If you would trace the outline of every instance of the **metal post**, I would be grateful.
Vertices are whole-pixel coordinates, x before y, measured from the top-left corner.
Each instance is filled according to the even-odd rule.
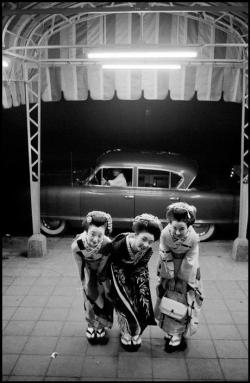
[[[24,63],[25,83],[26,105],[27,132],[28,138],[29,169],[31,200],[32,222],[33,233],[28,242],[28,256],[33,257],[39,257],[46,254],[46,237],[40,234],[40,130],[41,120],[40,116],[41,112],[41,72],[40,65],[29,67],[28,63]],[[30,108],[30,95],[33,95],[36,103]],[[37,94],[32,88],[32,82],[37,81]],[[32,110],[37,112],[36,116],[31,116]],[[29,74],[33,75],[29,78]]]
[[[240,185],[240,201],[239,224],[239,229],[238,238],[246,239],[247,228],[248,214],[248,176],[247,178],[246,173],[248,166],[246,160],[246,156],[248,152],[247,148],[247,144],[248,136],[246,133],[246,129],[248,125],[246,121],[246,114],[245,112],[248,107],[248,95],[246,91],[247,75],[247,71],[245,67],[243,69],[243,91],[242,110],[241,133],[241,162]]]
[[[239,219],[239,225],[238,238],[236,238],[233,245],[232,254],[233,259],[240,261],[248,260],[248,244],[247,235],[248,213],[248,165],[246,155],[247,157],[248,151],[247,147],[248,141],[248,135],[246,131],[248,124],[246,120],[246,109],[248,109],[248,91],[247,87],[248,71],[245,64],[243,68],[242,95],[242,108],[241,131],[241,162],[240,185],[240,196]]]

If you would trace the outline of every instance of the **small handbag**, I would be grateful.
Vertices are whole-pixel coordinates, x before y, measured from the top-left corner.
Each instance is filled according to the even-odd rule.
[[[161,299],[160,306],[160,312],[172,318],[177,320],[181,320],[186,316],[188,307],[182,303],[166,297],[164,297]]]

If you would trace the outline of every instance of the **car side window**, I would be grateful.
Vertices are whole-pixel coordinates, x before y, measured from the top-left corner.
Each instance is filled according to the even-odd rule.
[[[166,189],[178,187],[177,186],[181,179],[181,177],[174,173],[172,173],[168,171],[157,170],[143,169],[138,169],[139,173],[138,186],[141,187],[151,187],[166,188],[168,188]]]
[[[115,179],[119,179],[118,180],[117,186],[120,186],[120,182],[125,185],[121,185],[124,186],[132,186],[132,169],[130,168],[103,168],[103,178],[107,181],[111,181],[110,183],[111,185],[109,186],[113,186],[112,183]]]

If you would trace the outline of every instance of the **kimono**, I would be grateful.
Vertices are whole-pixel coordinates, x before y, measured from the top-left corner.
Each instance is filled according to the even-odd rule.
[[[159,327],[170,335],[192,335],[196,332],[198,327],[200,310],[204,299],[199,263],[199,237],[191,225],[189,226],[187,236],[177,240],[171,236],[170,223],[162,231],[160,239],[160,259],[157,270],[157,275],[161,278],[156,290],[157,292],[157,299],[154,311]],[[160,312],[160,300],[164,296],[182,303],[188,307],[187,314],[182,320],[178,321]],[[175,278],[175,282],[174,289],[169,289],[172,280]]]
[[[128,240],[130,236],[134,236],[134,233],[121,233],[109,244],[110,260],[110,265],[111,291],[113,302],[117,315],[121,334],[128,334],[133,337],[141,334],[148,325],[156,325],[153,309],[149,285],[149,280],[148,263],[153,252],[151,247],[142,252],[133,253]]]
[[[82,288],[84,303],[84,307],[86,315],[86,320],[89,326],[98,329],[105,327],[111,328],[113,323],[113,305],[109,294],[110,288],[110,284],[108,280],[104,280],[99,278],[106,264],[108,259],[104,249],[110,241],[109,237],[104,236],[102,243],[94,249],[88,248],[86,241],[86,231],[81,234],[77,235],[72,244],[71,247],[78,269],[80,278],[82,283]]]

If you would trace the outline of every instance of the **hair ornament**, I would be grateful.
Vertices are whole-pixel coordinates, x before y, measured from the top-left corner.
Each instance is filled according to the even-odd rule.
[[[92,221],[92,216],[89,214],[91,213],[89,213],[86,218],[87,223],[90,224]]]
[[[105,212],[107,221],[107,227],[110,234],[112,231],[112,219],[110,214],[106,213]]]
[[[152,222],[159,225],[160,226],[161,224],[157,216],[153,216],[153,215],[147,213],[143,213],[143,214],[136,216],[134,220],[134,223],[139,222],[143,223],[146,227],[149,223],[150,222]]]
[[[168,206],[167,217],[167,219],[170,214],[174,214],[179,212],[179,210],[186,211],[188,220],[191,222],[195,220],[196,216],[196,207],[192,205],[190,205],[184,202],[177,202]]]
[[[92,211],[88,213],[86,219],[87,223],[89,224],[91,223],[94,216],[101,217],[105,218],[107,222],[107,228],[109,233],[113,232],[112,231],[112,219],[110,214],[102,211]]]

